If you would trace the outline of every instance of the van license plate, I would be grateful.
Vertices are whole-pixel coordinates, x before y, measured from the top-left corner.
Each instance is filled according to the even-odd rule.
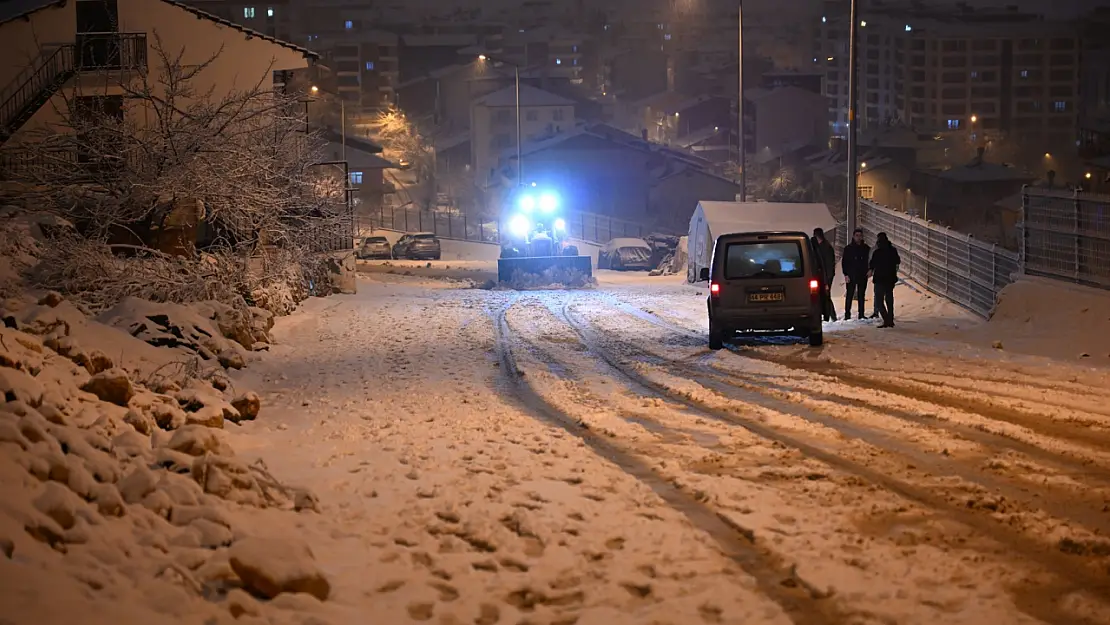
[[[784,300],[784,293],[778,292],[772,292],[768,293],[749,293],[748,298],[749,302],[755,303],[770,302],[778,302]]]

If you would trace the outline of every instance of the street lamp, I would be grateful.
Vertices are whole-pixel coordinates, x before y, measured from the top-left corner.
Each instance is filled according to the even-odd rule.
[[[309,90],[314,97],[322,92],[334,96],[339,100],[341,109],[341,159],[346,162],[346,139],[345,108],[345,100],[339,94],[321,89],[317,85],[312,85]],[[306,103],[306,127],[307,125],[307,101]]]
[[[516,132],[517,172],[517,178],[518,186],[523,185],[522,166],[522,142],[521,119],[520,92],[520,84],[519,65],[500,59],[493,59],[485,54],[480,54],[477,59],[482,62],[490,61],[503,63],[512,66],[514,70],[515,94]]]
[[[849,69],[848,136],[848,185],[846,203],[846,227],[849,234],[856,229],[858,198],[858,178],[859,172],[857,167],[858,155],[858,117],[857,113],[858,95],[858,28],[867,24],[860,22],[858,14],[858,0],[851,0],[850,9],[849,50]]]
[[[742,13],[742,0],[738,4],[738,96],[737,100],[738,126],[738,162],[740,169],[740,184],[741,188],[740,201],[746,202],[745,132],[744,121],[744,93],[743,70],[743,36]]]

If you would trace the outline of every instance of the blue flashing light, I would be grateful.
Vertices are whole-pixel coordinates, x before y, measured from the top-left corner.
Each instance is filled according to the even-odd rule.
[[[558,200],[557,196],[551,193],[545,193],[539,197],[539,206],[541,211],[545,213],[553,213],[558,207]]]
[[[527,237],[531,226],[529,219],[523,215],[516,215],[511,218],[509,225],[510,231],[514,236],[521,237]]]
[[[534,210],[536,203],[535,197],[531,195],[522,195],[518,200],[518,205],[521,210],[526,212],[530,212]]]

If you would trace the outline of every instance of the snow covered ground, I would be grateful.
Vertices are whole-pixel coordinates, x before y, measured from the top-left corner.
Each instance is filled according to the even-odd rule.
[[[263,361],[238,373],[237,383],[262,390],[267,416],[233,431],[230,441],[242,456],[265,458],[275,477],[306,486],[319,495],[321,512],[296,527],[333,583],[331,599],[297,606],[323,622],[352,622],[370,611],[382,622],[492,623],[1110,623],[1106,575],[1110,557],[1110,413],[1102,401],[1110,370],[1019,354],[962,338],[996,328],[907,285],[898,286],[899,328],[879,331],[869,320],[828,324],[826,347],[815,349],[788,340],[753,341],[716,354],[705,349],[704,290],[670,279],[601,271],[597,288],[551,292],[482,291],[425,275],[365,274],[358,295],[313,300],[273,329],[277,343]]]

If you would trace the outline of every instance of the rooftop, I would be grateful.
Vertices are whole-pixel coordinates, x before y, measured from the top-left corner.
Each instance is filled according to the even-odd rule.
[[[524,84],[520,84],[520,106],[524,107],[535,106],[571,106],[575,103],[567,98]],[[490,107],[516,107],[516,89],[515,85],[494,92],[476,101],[475,104]]]

